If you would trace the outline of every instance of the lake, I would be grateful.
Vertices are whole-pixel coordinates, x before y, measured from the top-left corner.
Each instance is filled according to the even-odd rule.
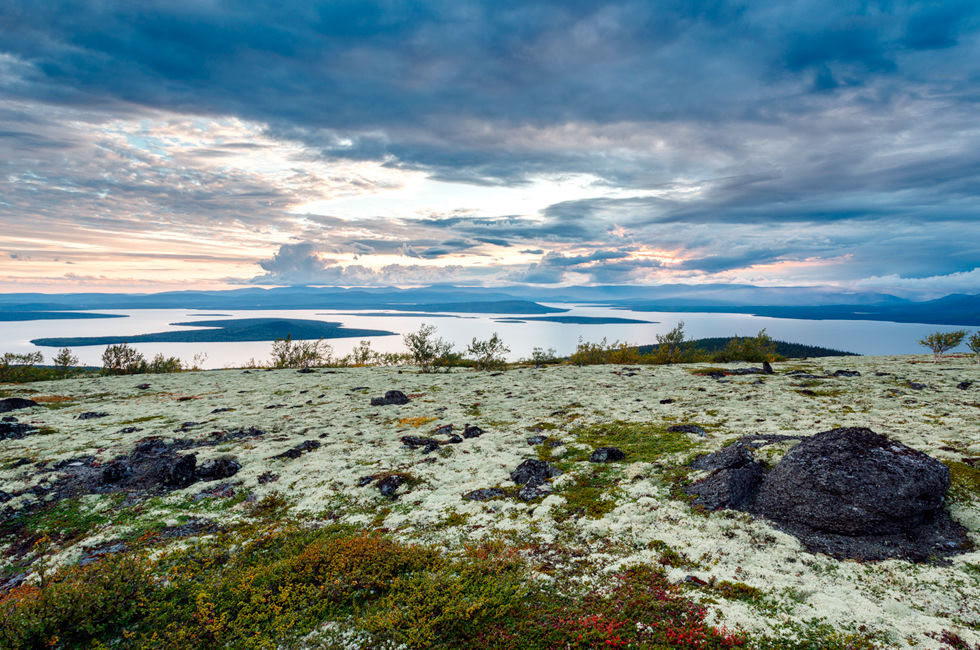
[[[554,348],[563,356],[573,351],[580,337],[586,341],[617,340],[638,344],[656,343],[656,336],[684,321],[687,339],[755,334],[763,328],[775,339],[826,347],[869,355],[923,353],[927,351],[916,342],[931,331],[961,329],[956,326],[875,321],[784,319],[738,314],[653,312],[636,312],[595,305],[541,303],[570,310],[562,316],[633,319],[658,322],[601,325],[534,321],[497,323],[497,319],[520,319],[510,314],[402,314],[372,310],[220,310],[221,318],[295,318],[341,322],[345,327],[394,331],[398,335],[369,337],[373,349],[380,351],[404,351],[401,334],[416,330],[423,322],[437,326],[438,334],[462,349],[474,338],[485,339],[496,331],[511,349],[510,360],[529,356],[534,347]],[[179,321],[214,320],[217,310],[148,309],[140,310],[98,310],[103,313],[124,315],[128,318],[0,322],[0,352],[27,352],[41,349],[48,363],[56,349],[31,345],[30,339],[66,336],[130,335],[186,329],[169,325]],[[219,368],[245,364],[250,358],[261,362],[269,358],[271,342],[214,343],[141,343],[135,346],[148,357],[160,353],[190,361],[196,354],[207,353],[205,368]],[[102,345],[72,348],[84,365],[101,365]],[[335,356],[345,356],[360,340],[356,339],[330,339]]]

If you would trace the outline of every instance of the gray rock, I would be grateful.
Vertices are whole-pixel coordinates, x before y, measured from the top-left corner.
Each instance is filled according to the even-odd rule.
[[[466,424],[463,433],[463,437],[469,439],[481,436],[484,432],[482,429],[474,425]]]
[[[11,411],[38,406],[37,402],[25,398],[14,397],[10,398],[0,399],[0,413],[10,412]]]
[[[704,429],[697,425],[689,424],[670,425],[667,429],[667,432],[676,433],[685,433],[694,434],[702,437],[706,437],[707,433]]]
[[[177,456],[176,460],[168,469],[163,482],[165,485],[177,488],[182,488],[190,485],[195,481],[196,456],[194,453],[181,456]]]
[[[241,466],[236,460],[230,459],[214,459],[202,463],[197,469],[197,476],[202,480],[209,481],[221,479],[230,477],[234,475],[240,470]]]
[[[390,498],[393,500],[397,498],[396,492],[398,488],[403,482],[403,477],[399,475],[394,474],[383,478],[378,483],[378,488],[382,495]]]
[[[594,450],[590,456],[589,461],[595,463],[603,463],[621,460],[625,458],[625,453],[616,447],[601,447]]]
[[[493,487],[495,488],[486,488],[474,490],[463,495],[462,497],[464,500],[477,501],[486,501],[498,498],[505,497],[506,493],[504,489]]]
[[[536,459],[527,459],[520,464],[510,475],[511,479],[517,484],[524,485],[531,483],[533,485],[539,485],[549,478],[559,475],[560,471],[549,462]]]
[[[89,412],[84,412],[78,415],[76,419],[81,420],[97,419],[98,418],[106,417],[110,414],[106,412],[95,412],[91,411]]]
[[[376,397],[371,399],[371,406],[396,405],[401,405],[409,403],[408,397],[402,392],[398,390],[388,390],[383,397]]]

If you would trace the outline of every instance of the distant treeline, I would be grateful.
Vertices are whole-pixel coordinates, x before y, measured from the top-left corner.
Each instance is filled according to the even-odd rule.
[[[782,357],[789,358],[844,356],[860,356],[855,353],[839,350],[777,340],[773,340],[772,345],[776,354]],[[706,353],[713,354],[721,352],[728,348],[737,337],[717,337],[691,340],[681,343],[681,347],[693,350],[700,350]],[[659,344],[641,345],[637,349],[640,355],[648,355],[657,351]]]

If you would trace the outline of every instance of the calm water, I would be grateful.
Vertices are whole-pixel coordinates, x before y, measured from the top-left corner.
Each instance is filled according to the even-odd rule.
[[[398,335],[370,338],[372,348],[381,351],[404,351],[401,334],[416,330],[423,322],[435,325],[440,335],[462,349],[475,337],[483,339],[497,331],[511,350],[510,360],[529,356],[533,347],[554,348],[562,355],[573,352],[580,336],[586,341],[617,340],[638,344],[655,343],[657,334],[670,330],[680,321],[684,321],[687,338],[754,335],[764,327],[773,338],[871,355],[921,353],[926,351],[915,342],[932,331],[958,329],[951,326],[865,321],[822,321],[772,318],[738,314],[721,314],[623,311],[600,306],[548,303],[552,306],[571,309],[563,315],[632,318],[656,322],[644,324],[583,325],[542,322],[510,323],[495,322],[495,318],[514,317],[506,314],[492,315],[457,314],[453,317],[364,316],[352,311],[308,310],[100,310],[104,313],[127,314],[128,319],[48,320],[24,322],[0,322],[0,352],[25,352],[40,349],[48,362],[56,349],[32,346],[28,340],[41,337],[70,336],[129,335],[184,329],[169,324],[178,321],[215,320],[219,311],[223,318],[282,317],[342,322],[344,326],[394,331]],[[134,345],[148,357],[160,353],[190,361],[196,354],[207,353],[206,368],[218,368],[239,365],[251,359],[262,361],[269,357],[271,342],[242,342],[238,343],[143,343]],[[73,348],[83,364],[100,365],[104,345]],[[335,356],[344,356],[358,343],[358,339],[331,339]]]

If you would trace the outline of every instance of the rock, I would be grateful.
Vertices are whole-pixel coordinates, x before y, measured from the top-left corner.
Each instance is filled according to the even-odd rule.
[[[763,364],[763,372],[766,374],[770,374],[768,375],[774,374],[774,371],[769,361],[764,361]]]
[[[210,414],[216,414],[220,413],[233,411],[234,409],[230,407],[222,407],[220,408],[216,408],[211,411]]]
[[[119,461],[112,461],[103,468],[100,481],[104,484],[112,484],[117,483],[131,476],[132,472],[130,468],[125,462]]]
[[[527,445],[534,446],[544,443],[547,439],[546,436],[540,435],[537,435],[526,438]]]
[[[136,386],[137,389],[141,390],[145,390],[150,388],[150,384],[148,383],[141,383]]]
[[[436,429],[431,432],[432,435],[448,435],[452,433],[453,429],[453,424],[447,424],[436,428]]]
[[[410,435],[408,436],[403,436],[399,439],[403,444],[413,450],[419,447],[425,447],[426,453],[438,448],[440,444],[439,442],[431,438]]]
[[[202,480],[209,481],[227,478],[233,476],[240,470],[241,466],[235,459],[214,459],[202,463],[197,469],[197,476]]]
[[[184,432],[195,427],[200,426],[199,422],[189,421],[181,424],[180,428],[173,430],[176,432]]]
[[[838,370],[833,373],[833,377],[857,377],[861,375],[860,371],[842,370]]]
[[[840,428],[817,434],[804,440],[785,455],[763,482],[756,499],[755,509],[764,516],[775,521],[801,525],[821,531],[843,535],[888,535],[908,532],[932,520],[941,509],[950,480],[948,467],[923,453],[864,428]]]
[[[166,452],[168,448],[167,444],[161,439],[157,437],[151,437],[138,441],[133,456],[138,457],[143,456],[160,454]]]
[[[125,427],[119,430],[117,433],[124,434],[128,434],[136,432],[141,431],[142,429],[132,426],[128,427]]]
[[[369,484],[374,481],[376,477],[373,475],[369,475],[365,476],[359,477],[356,483],[358,487],[363,487]]]
[[[763,469],[761,463],[751,461],[739,466],[717,470],[708,477],[685,488],[686,493],[695,497],[693,503],[711,510],[716,510],[726,508],[737,508],[744,505],[751,497],[762,479]]]
[[[907,381],[905,384],[906,387],[913,390],[923,390],[929,387],[925,384],[915,382]]]
[[[470,439],[481,436],[485,431],[474,425],[466,424],[464,428],[463,435],[464,438]]]
[[[688,465],[693,469],[702,470],[717,470],[741,467],[753,462],[754,458],[751,452],[745,446],[738,442],[717,451],[697,458]]]
[[[10,412],[11,411],[38,406],[38,403],[32,400],[18,397],[14,397],[12,398],[0,399],[0,413]]]
[[[296,371],[301,374],[305,374],[314,373],[315,371],[314,369],[310,368],[302,368]]]
[[[371,406],[396,405],[401,405],[406,404],[410,401],[403,392],[396,390],[390,390],[385,393],[384,397],[376,397],[371,399]]]
[[[78,566],[83,567],[87,565],[100,560],[109,555],[127,552],[131,549],[123,542],[107,542],[93,548],[87,549],[85,553],[78,563]]]
[[[76,419],[81,420],[97,419],[98,418],[106,417],[110,414],[107,412],[97,412],[91,411],[89,412],[84,412],[78,415]]]
[[[9,439],[20,439],[31,433],[38,431],[37,428],[29,424],[17,422],[0,422],[0,440]]]
[[[621,460],[625,458],[625,453],[616,447],[601,447],[594,450],[590,456],[589,461],[595,463],[603,463]]]
[[[447,442],[451,444],[458,444],[463,442],[463,438],[456,434],[452,434],[449,438]]]
[[[966,390],[970,388],[973,384],[975,382],[971,381],[964,381],[959,383],[956,387],[961,390]]]
[[[511,480],[518,484],[523,485],[531,483],[533,485],[539,485],[549,478],[560,475],[560,471],[549,462],[536,459],[527,459],[520,464],[510,475]]]
[[[2,490],[0,490],[0,503],[4,503],[10,500],[12,497],[9,493],[5,492]]]
[[[463,495],[462,497],[464,500],[479,501],[486,501],[507,496],[506,495],[506,491],[501,488],[494,487],[492,488],[487,488],[474,490]]]
[[[271,472],[265,472],[258,476],[257,480],[259,484],[265,484],[273,482],[276,482],[280,479],[279,475]]]
[[[390,498],[393,500],[397,498],[396,490],[403,482],[403,477],[396,474],[383,477],[378,483],[378,487],[382,495]]]
[[[667,398],[666,399],[662,399],[659,403],[663,405],[671,404],[675,401],[671,398]]]
[[[533,485],[529,483],[521,488],[518,493],[517,498],[523,501],[531,501],[546,496],[551,493],[550,486],[544,485]]]
[[[306,440],[298,445],[282,453],[272,457],[273,458],[286,458],[295,459],[300,457],[304,453],[319,448],[322,444],[316,440]]]
[[[706,437],[707,433],[704,429],[697,425],[689,424],[680,424],[678,425],[672,425],[667,428],[667,432],[674,433],[685,433],[694,434],[702,437]]]
[[[163,483],[168,486],[179,488],[187,487],[194,482],[195,478],[196,454],[187,454],[189,455],[178,456],[176,461],[170,466],[166,473]]]
[[[0,418],[0,423],[9,423],[18,422],[18,418],[14,416],[2,416],[4,417]]]

